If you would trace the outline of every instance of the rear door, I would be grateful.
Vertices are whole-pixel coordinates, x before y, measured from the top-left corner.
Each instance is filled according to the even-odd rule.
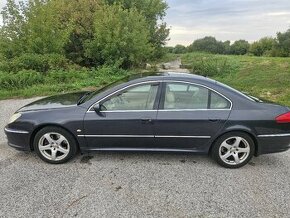
[[[156,144],[159,148],[170,149],[177,149],[203,151],[207,149],[206,146],[210,141],[221,129],[228,118],[231,110],[231,102],[223,96],[216,92],[202,85],[183,82],[165,82],[163,85],[160,106],[155,124]]]

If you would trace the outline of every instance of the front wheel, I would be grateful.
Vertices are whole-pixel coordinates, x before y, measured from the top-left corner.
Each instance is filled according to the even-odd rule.
[[[218,164],[224,167],[229,168],[237,168],[241,167],[245,165],[250,161],[254,154],[255,148],[255,147],[254,143],[252,139],[248,134],[240,132],[232,132],[226,134],[222,136],[214,143],[211,154],[214,160],[216,160]]]
[[[63,129],[58,127],[45,127],[38,132],[35,137],[34,142],[34,148],[39,157],[43,160],[49,163],[53,164],[57,164],[64,163],[71,159],[76,154],[77,148],[76,142],[74,138],[70,133]]]

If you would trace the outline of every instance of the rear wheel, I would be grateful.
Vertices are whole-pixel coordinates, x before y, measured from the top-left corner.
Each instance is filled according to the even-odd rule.
[[[217,161],[217,163],[224,167],[229,168],[237,168],[241,167],[245,165],[250,161],[254,154],[255,147],[254,143],[252,139],[248,134],[241,132],[231,132],[222,136],[215,142],[213,146],[211,156],[212,154],[213,159]]]
[[[70,133],[63,129],[58,127],[45,127],[38,132],[35,137],[34,142],[34,148],[39,157],[43,160],[49,163],[56,164],[64,163],[66,162],[75,156],[77,149],[76,141]]]

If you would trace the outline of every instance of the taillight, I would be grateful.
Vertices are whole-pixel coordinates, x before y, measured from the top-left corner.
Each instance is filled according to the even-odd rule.
[[[287,112],[287,113],[280,115],[275,119],[277,123],[290,123],[290,112]]]

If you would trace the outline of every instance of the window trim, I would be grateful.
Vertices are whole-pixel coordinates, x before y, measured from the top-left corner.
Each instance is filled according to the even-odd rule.
[[[147,81],[128,85],[109,94],[99,100],[90,106],[86,113],[89,113],[94,112],[93,108],[95,105],[100,103],[115,95],[117,95],[121,92],[133,87],[145,84],[156,84],[158,85],[158,89],[156,95],[155,101],[153,107],[154,108],[159,105],[160,93],[161,81],[157,80],[159,81]],[[117,110],[99,111],[102,113],[108,113],[125,112],[145,112],[158,111],[155,109],[151,109],[153,110]]]
[[[165,85],[162,85],[162,91],[161,102],[159,106],[158,111],[162,112],[163,111],[169,112],[172,111],[212,111],[227,111],[232,110],[233,104],[231,100],[219,92],[205,85],[200,84],[192,82],[184,81],[168,80],[164,80],[162,83]],[[166,90],[166,84],[169,83],[177,83],[188,84],[197,86],[208,89],[208,93],[210,97],[212,92],[213,92],[220,96],[226,100],[230,103],[230,107],[229,108],[217,109],[212,109],[208,107],[208,106],[212,104],[209,101],[211,100],[211,96],[209,99],[208,97],[208,104],[206,110],[205,108],[203,109],[164,109],[164,105]]]
[[[180,111],[188,112],[195,111],[228,111],[232,110],[233,106],[233,104],[231,100],[227,97],[214,89],[204,85],[193,82],[184,81],[178,80],[171,80],[165,79],[167,80],[158,80],[146,81],[128,85],[113,92],[105,96],[90,106],[86,113],[96,113],[93,111],[93,107],[97,104],[116,94],[117,94],[122,91],[132,87],[144,84],[150,84],[159,83],[159,85],[154,105],[154,109],[150,110],[124,110],[104,111],[100,111],[103,113],[111,113],[138,112],[168,112],[173,111],[171,112]],[[228,101],[230,102],[230,108],[222,109],[165,109],[160,107],[162,106],[163,108],[164,104],[166,82],[167,84],[168,82],[173,83],[179,83],[190,84],[206,88],[211,91],[214,92],[224,98]]]

